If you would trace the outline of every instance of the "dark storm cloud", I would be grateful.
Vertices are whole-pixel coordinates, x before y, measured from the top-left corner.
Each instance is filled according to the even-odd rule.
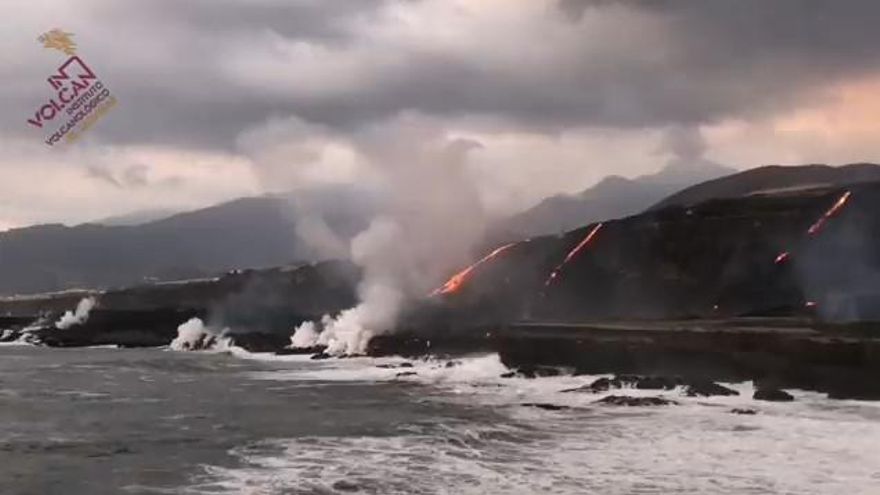
[[[876,27],[880,12],[880,2],[873,0],[732,0],[653,0],[631,1],[597,0],[559,0],[560,9],[575,22],[579,22],[585,13],[618,10],[640,11],[658,16],[669,23],[670,31],[675,33],[684,57],[691,61],[695,69],[716,69],[722,66],[747,67],[757,63],[776,62],[781,73],[787,66],[810,61],[816,70],[857,69],[864,64],[875,69],[880,63],[876,48],[880,35]]]
[[[504,115],[523,122],[544,125],[588,125],[634,127],[674,124],[699,124],[716,119],[766,113],[803,103],[805,92],[828,84],[880,71],[880,32],[875,25],[880,17],[880,2],[873,0],[649,0],[645,1],[561,0],[560,9],[577,25],[587,14],[619,23],[626,36],[609,40],[603,54],[613,59],[612,63],[596,63],[591,58],[596,40],[584,36],[579,39],[583,57],[569,66],[557,66],[558,71],[535,77],[526,66],[520,79],[504,77],[450,60],[440,64],[421,66],[422,60],[414,61],[413,79],[389,90],[399,105],[424,109],[430,112],[484,112]],[[645,14],[660,23],[662,45],[627,43],[620,48],[612,45],[629,37],[636,40],[646,34],[635,27],[627,32],[626,18]],[[376,94],[370,101],[376,109],[394,106]]]
[[[727,117],[758,116],[803,104],[811,90],[880,70],[880,32],[875,25],[880,16],[880,1],[719,0],[618,2],[590,0],[562,0],[533,21],[534,29],[467,33],[458,41],[466,49],[452,50],[414,41],[419,35],[374,37],[364,26],[379,25],[386,6],[406,4],[415,9],[438,2],[298,0],[294,1],[163,0],[147,3],[98,2],[93,8],[83,8],[84,24],[102,33],[102,44],[87,51],[121,102],[100,128],[100,138],[119,143],[159,143],[180,146],[231,148],[239,132],[270,117],[292,115],[345,131],[410,110],[443,117],[490,116],[513,127],[531,127],[552,130],[568,126],[641,127],[700,124]],[[40,101],[28,84],[47,67],[29,67],[18,75],[4,70],[4,79],[11,79],[1,126],[5,132],[23,134],[29,109]],[[502,38],[514,52],[518,47],[546,47],[547,61],[505,59],[484,43],[484,37]],[[332,72],[322,74],[320,65],[340,60],[348,64],[347,56],[364,64],[356,79],[336,90],[324,90],[337,82]],[[258,60],[268,52],[278,59],[241,72],[279,83],[266,87],[230,72],[230,57]],[[295,66],[284,58],[292,45],[323,50],[320,57]],[[316,72],[328,82],[301,89],[299,76],[306,80]],[[143,29],[135,40],[130,28]],[[457,21],[438,17],[437,23]]]
[[[715,119],[766,113],[798,105],[808,90],[880,70],[880,32],[875,25],[880,16],[880,2],[873,0],[849,0],[836,2],[824,0],[656,0],[629,2],[563,0],[561,7],[579,23],[588,7],[593,15],[618,23],[626,35],[608,40],[602,51],[603,60],[593,60],[596,40],[587,32],[571,40],[573,52],[584,54],[543,74],[529,67],[500,73],[469,61],[428,53],[409,54],[406,77],[391,78],[381,87],[366,88],[324,108],[314,118],[327,120],[376,118],[408,107],[434,114],[458,116],[479,113],[502,116],[526,125],[547,126],[589,125],[630,127],[703,123]],[[627,14],[651,16],[660,25],[662,46],[636,42],[644,34],[635,27],[627,33]],[[528,37],[529,32],[516,32],[509,36]]]

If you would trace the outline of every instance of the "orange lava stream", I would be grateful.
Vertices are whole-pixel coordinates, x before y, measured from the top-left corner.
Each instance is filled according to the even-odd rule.
[[[828,211],[824,214],[808,229],[808,235],[814,235],[820,232],[828,220],[839,213],[843,208],[845,206],[851,195],[851,191],[846,191]]]
[[[593,240],[596,235],[603,226],[603,223],[597,223],[584,238],[581,242],[570,251],[565,258],[551,273],[546,280],[544,286],[548,286],[556,279],[563,268],[568,263]]]
[[[814,236],[822,231],[828,220],[839,214],[840,212],[846,205],[851,196],[851,191],[846,191],[823,215],[810,226],[807,232],[808,236]],[[787,262],[791,256],[789,252],[786,251],[779,254],[774,261],[777,265]]]
[[[516,244],[517,243],[509,243],[493,250],[491,253],[464,269],[452,276],[444,285],[430,293],[430,296],[441,294],[450,294],[458,291],[470,277],[473,271],[482,264],[491,260]]]

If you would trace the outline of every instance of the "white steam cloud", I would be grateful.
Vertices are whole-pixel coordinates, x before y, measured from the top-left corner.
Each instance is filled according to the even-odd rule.
[[[400,261],[398,250],[405,239],[397,224],[389,218],[379,218],[374,220],[366,230],[354,238],[351,244],[351,259],[365,269],[364,278],[358,288],[360,304],[342,312],[335,319],[326,314],[322,321],[323,332],[317,333],[315,322],[305,322],[296,329],[292,338],[293,347],[327,346],[327,353],[338,355],[363,353],[372,336],[391,330],[405,296],[401,277],[406,274],[397,273],[400,267],[394,265]]]
[[[55,324],[55,327],[59,329],[66,329],[76,325],[84,324],[88,319],[90,313],[97,303],[94,297],[87,297],[80,300],[74,312],[67,310]]]
[[[227,349],[231,346],[229,339],[221,337],[223,332],[217,332],[205,325],[201,319],[195,317],[178,326],[178,335],[170,344],[171,349],[177,351],[189,351],[219,349]]]
[[[359,304],[335,316],[325,315],[320,322],[306,322],[297,328],[291,341],[294,347],[326,345],[329,353],[338,355],[363,353],[371,337],[393,330],[403,304],[409,297],[422,296],[441,279],[469,260],[471,248],[483,235],[486,221],[483,205],[467,160],[469,151],[480,147],[479,143],[454,138],[429,119],[416,115],[404,115],[395,120],[361,130],[348,139],[321,129],[321,141],[325,146],[305,156],[331,169],[344,170],[336,179],[383,192],[388,208],[348,243],[348,257],[363,268],[364,276],[358,288]],[[250,132],[240,142],[261,170],[277,170],[279,165],[271,148],[296,149],[290,142],[304,140],[303,133],[308,127],[293,119],[286,133],[284,123],[272,122],[264,134]],[[328,174],[291,174],[297,181],[287,186],[298,190],[327,184]],[[329,245],[325,231],[311,239],[306,228],[299,231],[316,249]],[[316,162],[292,164],[287,160],[286,167],[314,168]],[[344,166],[333,165],[333,156],[345,157]],[[312,147],[318,141],[310,139]]]

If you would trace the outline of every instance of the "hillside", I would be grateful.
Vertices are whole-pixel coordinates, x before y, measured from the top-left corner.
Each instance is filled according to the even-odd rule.
[[[513,217],[502,225],[500,229],[517,237],[523,237],[564,232],[595,221],[625,217],[642,211],[666,197],[686,187],[735,172],[733,169],[705,161],[696,164],[668,166],[657,173],[630,179],[619,176],[609,176],[592,187],[574,195],[557,195],[546,199],[534,207]]]
[[[856,163],[837,167],[819,164],[796,166],[785,166],[773,165],[760,167],[695,185],[682,190],[657,203],[650,209],[658,209],[673,205],[686,206],[700,203],[710,199],[732,198],[756,194],[772,194],[801,189],[826,187],[880,180],[880,165],[865,163]]]
[[[138,225],[125,226],[86,224],[69,227],[56,224],[35,226],[0,232],[0,295],[54,291],[76,288],[103,288],[123,286],[149,281],[172,280],[208,276],[239,268],[267,267],[326,257],[298,237],[296,218],[318,211],[323,212],[322,220],[330,231],[341,238],[350,237],[362,229],[376,207],[371,199],[352,194],[348,191],[329,189],[305,194],[244,198]]]

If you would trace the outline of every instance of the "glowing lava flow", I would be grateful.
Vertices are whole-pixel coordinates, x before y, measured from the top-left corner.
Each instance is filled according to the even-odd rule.
[[[835,203],[832,207],[828,210],[816,221],[811,225],[807,232],[807,235],[814,236],[821,232],[828,220],[839,214],[840,212],[846,205],[851,196],[851,191],[846,191]],[[773,262],[778,265],[782,264],[788,261],[791,255],[788,251],[779,254]]]
[[[822,215],[808,230],[808,235],[814,235],[820,232],[828,220],[839,213],[843,208],[845,206],[851,195],[851,191],[846,191],[829,210]]]
[[[516,244],[517,243],[509,243],[494,250],[489,254],[471,265],[452,276],[443,286],[431,292],[430,296],[441,294],[450,294],[458,291],[470,277],[473,271],[482,264],[491,260]]]
[[[549,286],[557,277],[566,264],[570,262],[574,257],[588,245],[603,226],[603,223],[597,223],[580,243],[571,250],[564,259],[551,273],[545,281],[545,287]]]
[[[790,257],[790,253],[786,251],[787,252],[783,252],[777,256],[774,262],[774,263],[778,265],[783,263],[787,261]]]

